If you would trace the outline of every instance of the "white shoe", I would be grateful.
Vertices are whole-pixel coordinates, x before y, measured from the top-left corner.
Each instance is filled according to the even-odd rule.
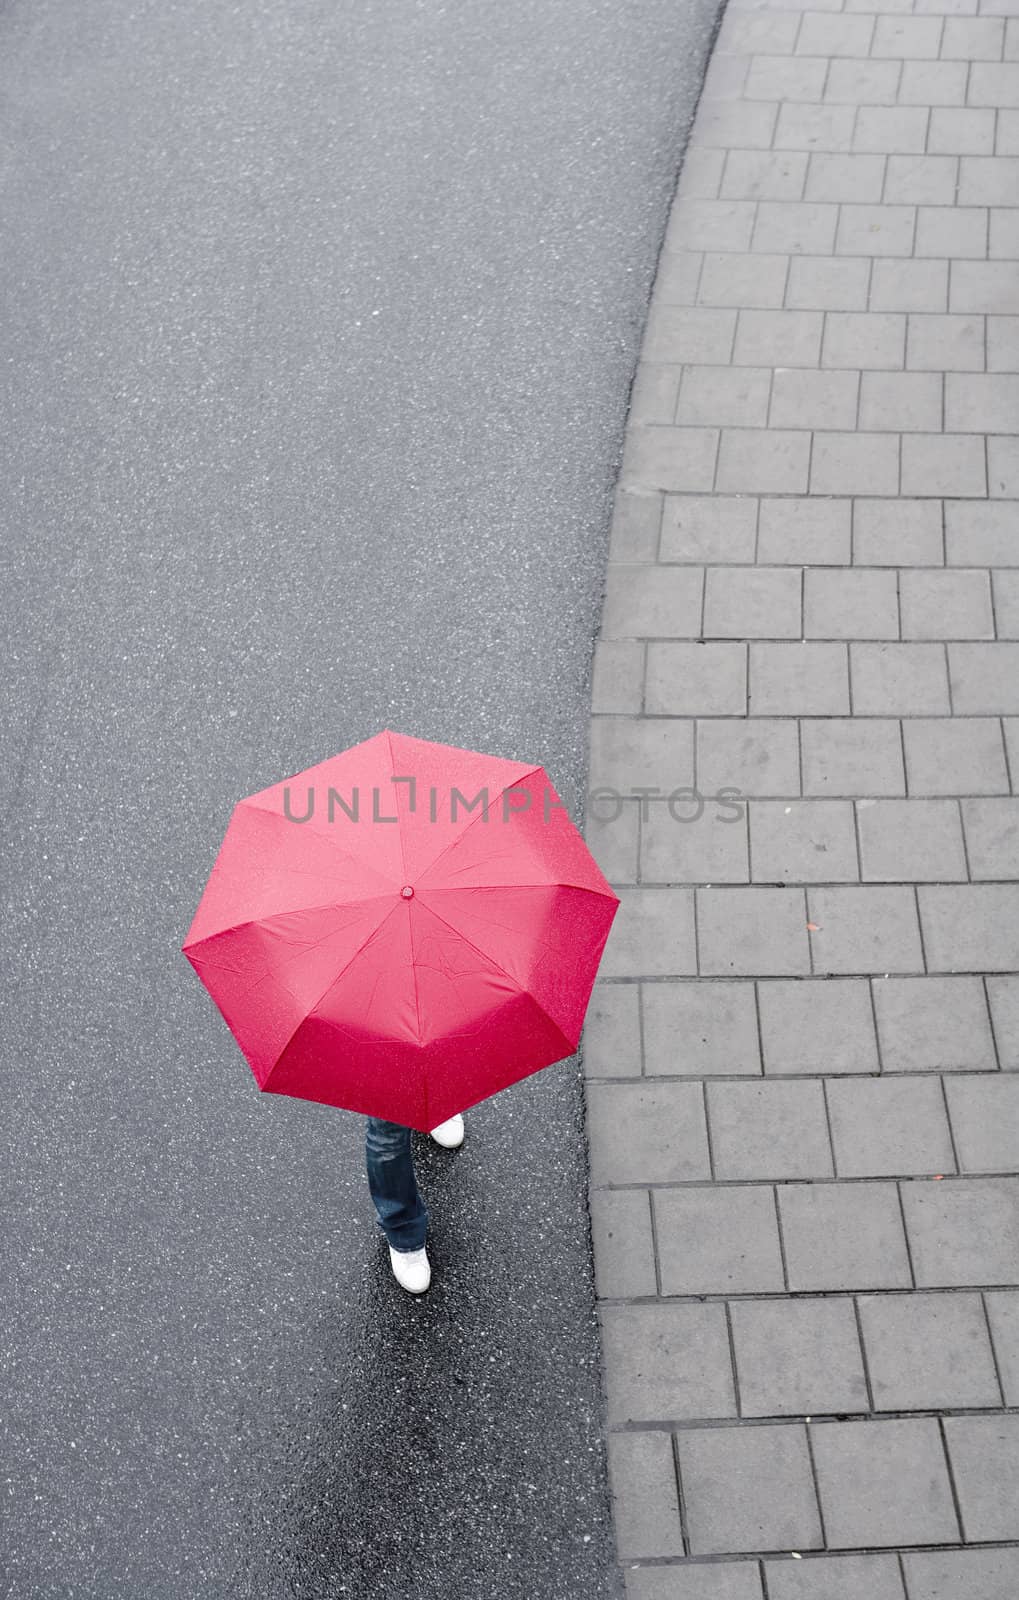
[[[432,1130],[430,1135],[439,1145],[450,1149],[459,1147],[463,1142],[465,1134],[464,1120],[462,1114],[457,1114]]]
[[[395,1276],[402,1287],[412,1293],[421,1294],[427,1290],[430,1284],[431,1272],[426,1247],[408,1252],[396,1251],[391,1245],[389,1249],[392,1268]]]

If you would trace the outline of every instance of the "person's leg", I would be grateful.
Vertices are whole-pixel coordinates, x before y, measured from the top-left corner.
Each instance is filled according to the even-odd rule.
[[[380,1225],[391,1247],[403,1253],[424,1247],[427,1231],[428,1213],[417,1187],[411,1148],[412,1129],[378,1118],[368,1118],[366,1132],[366,1158],[369,1187]]]

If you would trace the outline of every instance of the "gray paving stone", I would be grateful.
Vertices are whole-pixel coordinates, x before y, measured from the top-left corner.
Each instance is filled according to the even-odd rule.
[[[627,640],[599,640],[595,647],[592,681],[592,712],[603,713],[639,714],[643,695],[644,651],[642,642]]]
[[[774,148],[787,148],[811,151],[851,151],[856,110],[853,106],[840,104],[832,105],[786,103],[780,106],[774,130]]]
[[[993,435],[986,438],[987,468],[989,494],[992,499],[1019,500],[1019,435],[999,436]]]
[[[767,311],[750,309],[739,311],[732,359],[738,364],[756,367],[816,367],[819,361],[824,313],[816,310],[795,310]]]
[[[605,787],[620,796],[631,794],[640,787],[659,786],[667,792],[683,783],[693,783],[693,730],[690,723],[678,719],[646,718],[607,715],[592,718],[589,782],[593,793]],[[612,815],[611,794],[599,809],[601,815]]]
[[[765,1424],[751,1428],[683,1429],[677,1441],[691,1551],[697,1553],[815,1549],[823,1544],[804,1427],[797,1424]]]
[[[858,395],[860,376],[857,372],[839,371],[814,371],[806,369],[789,368],[776,370],[772,387],[769,423],[774,427],[829,429],[853,429],[856,424]]]
[[[903,637],[917,639],[994,638],[994,622],[988,573],[983,570],[932,570],[920,571],[905,569],[900,574],[900,596]]]
[[[718,429],[685,428],[648,424],[632,428],[627,432],[621,472],[623,481],[638,481],[643,485],[664,490],[697,492],[710,490],[713,484],[718,446]]]
[[[654,302],[656,306],[672,305],[689,307],[695,305],[703,258],[702,253],[686,251],[677,252],[663,251],[659,259],[654,285]],[[689,153],[695,159],[707,157],[724,157],[724,152],[691,149]]]
[[[855,642],[849,645],[854,714],[863,716],[884,715],[903,716],[945,714],[951,710],[944,650],[940,644],[924,642],[881,643]]]
[[[697,304],[706,306],[766,309],[777,309],[783,305],[789,258],[783,254],[763,254],[707,253],[704,258],[697,294]]]
[[[609,559],[613,561],[652,561],[656,560],[662,511],[662,495],[656,491],[620,488],[616,492],[610,535]]]
[[[913,890],[907,887],[868,884],[859,886],[807,887],[808,920],[813,926],[810,937],[814,970],[817,974],[914,972],[922,969],[922,954]]]
[[[689,980],[676,983],[666,982],[644,985],[644,1008],[647,1074],[699,1077],[739,1074],[758,1075],[762,1071],[753,981]]]
[[[1019,317],[989,316],[986,320],[987,366],[989,371],[1019,372]]]
[[[702,807],[698,801],[668,805],[651,801],[641,831],[640,862],[641,881],[648,883],[749,883],[749,870],[746,815],[737,816],[719,811],[713,806]]]
[[[723,788],[736,788],[744,795],[779,795],[798,796],[800,791],[799,756],[796,721],[756,718],[752,719],[699,719],[696,731],[697,780],[699,792],[707,796],[715,795]]]
[[[954,307],[952,313],[945,315],[918,313],[909,313],[906,346],[906,365],[908,369],[940,372],[965,371],[982,371],[985,365],[984,320],[982,316],[961,316]]]
[[[952,799],[880,799],[861,802],[857,805],[857,826],[860,842],[861,876],[864,881],[897,883],[901,882],[967,880],[968,872],[958,805]]]
[[[758,559],[763,562],[780,562],[845,565],[851,560],[851,520],[852,502],[847,498],[764,498],[760,503]]]
[[[766,1074],[815,1074],[872,1073],[879,1068],[869,987],[865,979],[833,979],[760,981],[758,993],[764,1066]]]
[[[806,491],[811,455],[811,434],[806,431],[765,429],[751,430],[724,428],[721,434],[716,482],[719,492],[758,494],[802,493]]]
[[[810,494],[855,495],[865,493],[869,489],[880,494],[895,494],[899,481],[899,436],[876,433],[832,432],[815,433],[810,463]]]
[[[948,302],[948,263],[931,260],[906,260],[891,258],[880,258],[873,261],[870,288],[869,308],[873,312],[928,313],[946,313]]]
[[[966,208],[947,206],[920,206],[917,211],[914,253],[919,258],[952,258],[957,261],[963,258],[984,260],[987,256],[989,221],[986,208]]]
[[[701,1090],[698,1084],[642,1080],[634,1083],[587,1082],[587,1118],[592,1186],[670,1182],[705,1178],[710,1175]]]
[[[955,1159],[939,1080],[931,1077],[890,1076],[882,1078],[838,1079],[827,1082],[826,1091],[839,1178],[892,1177],[902,1174],[943,1174],[955,1171]]]
[[[907,1288],[912,1286],[896,1186],[890,1183],[780,1184],[777,1190],[789,1288],[794,1292],[833,1290]]]
[[[904,363],[907,318],[903,313],[883,312],[827,312],[822,345],[821,365],[826,368],[901,369]]]
[[[902,81],[899,85],[899,105],[904,106],[966,106],[966,78],[968,74],[965,61],[903,61],[902,66]],[[928,130],[928,150],[931,145],[931,135]]]
[[[1015,1281],[1019,1259],[1019,1178],[960,1178],[937,1182],[921,1180],[902,1182],[901,1190],[917,1287],[1009,1286]]]
[[[610,883],[636,883],[638,879],[638,806],[636,800],[622,804],[617,813],[606,818],[598,814],[596,806],[590,809],[585,820],[584,835],[589,848],[602,873]]]
[[[754,559],[757,519],[757,500],[752,497],[669,495],[665,497],[661,531],[661,561],[704,562],[748,562]]]
[[[984,1298],[1005,1404],[1012,1406],[1019,1404],[1019,1290],[987,1292]]]
[[[697,919],[700,972],[704,975],[786,976],[810,971],[803,889],[755,887],[697,888]]]
[[[721,1180],[774,1180],[833,1176],[834,1172],[821,1083],[814,1080],[715,1082],[707,1086],[708,1119],[715,1178]]]
[[[875,105],[861,105],[858,111],[852,145],[853,150],[880,153],[924,153],[929,112],[926,107],[891,107]]]
[[[1008,753],[1008,758],[1013,775],[1012,784],[1013,792],[1019,792],[1019,717],[1001,718],[1001,724]]]
[[[833,202],[879,203],[882,198],[886,157],[878,154],[816,153],[810,155],[804,193],[804,199]],[[837,309],[849,309],[842,303]]]
[[[868,302],[868,290],[871,269],[869,260],[846,257],[813,257],[800,254],[790,257],[784,304],[790,309],[866,311]],[[883,157],[866,156],[858,157],[814,155],[812,161],[830,160],[877,161],[883,163]],[[942,303],[937,309],[947,309],[947,280]]]
[[[978,1549],[952,1549],[904,1552],[902,1558],[910,1600],[946,1600],[957,1595],[969,1600],[1013,1600],[1019,1589],[1019,1547]]]
[[[654,1567],[632,1568],[625,1573],[626,1600],[762,1600],[762,1592],[757,1562],[749,1560],[702,1562],[689,1561]]]
[[[909,792],[913,795],[1007,794],[1009,786],[1000,723],[997,718],[909,718],[902,725]]]
[[[653,643],[648,646],[645,703],[648,713],[682,717],[705,715],[728,715],[743,716],[747,714],[747,645],[741,642],[720,641],[703,643]],[[684,780],[681,775],[672,780],[675,767],[670,770],[667,792]]]
[[[961,1078],[946,1076],[945,1088],[960,1168],[964,1172],[1013,1172],[1019,1169],[1019,1075],[1007,1072]]]
[[[905,1600],[896,1558],[891,1555],[861,1555],[827,1555],[802,1560],[766,1561],[766,1566],[769,1600]]]
[[[761,54],[752,59],[744,90],[747,100],[775,100],[781,102],[816,102],[820,100],[828,63],[822,58],[798,58]]]
[[[974,109],[951,106],[932,108],[928,137],[928,150],[933,153],[943,152],[964,155],[970,154],[983,155],[992,153],[994,142],[994,112],[986,109]]]
[[[871,982],[884,1071],[889,1073],[949,1070],[988,1070],[995,1066],[994,1050],[983,987],[978,976],[942,976],[938,977],[877,977]]]
[[[696,966],[693,912],[693,892],[685,887],[644,889],[621,886],[617,890],[621,903],[602,957],[600,972],[602,977],[676,976],[694,973]]]
[[[804,575],[804,633],[807,637],[834,639],[871,638],[898,639],[899,619],[896,572],[888,570],[859,567],[852,570],[830,570],[808,569]]]
[[[832,15],[806,11],[795,47],[798,54],[834,57],[866,57],[869,53],[871,40],[874,30],[874,18],[867,16]]]
[[[748,249],[754,222],[755,207],[753,202],[740,200],[702,199],[683,197],[674,202],[666,229],[665,247],[671,250],[684,249],[698,251],[743,250]]]
[[[950,281],[949,312],[961,314],[969,313],[1014,314],[1019,312],[1019,276],[1011,262],[960,261],[953,263]]]
[[[824,1422],[812,1426],[811,1439],[828,1544],[833,1547],[886,1546],[957,1541],[960,1536],[937,1420],[933,1418],[892,1418],[875,1421]]]
[[[1013,884],[983,883],[958,886],[921,884],[917,891],[928,966],[931,971],[995,972],[1016,970],[1019,966],[1019,899]]]
[[[706,575],[703,635],[742,638],[801,637],[801,580],[799,571],[791,568],[759,565],[746,567],[722,566],[709,568]]]
[[[803,192],[808,156],[801,152],[744,150],[729,150],[720,192],[722,198],[791,201],[799,200]]]
[[[861,429],[883,430],[891,432],[930,431],[940,427],[942,414],[942,374],[919,372],[863,372],[861,381],[859,423]]]
[[[852,1299],[818,1298],[732,1301],[730,1310],[742,1416],[753,1417],[868,1411],[869,1403]]]
[[[725,151],[700,147],[690,145],[684,153],[676,194],[700,198],[713,198],[718,196],[726,155]],[[657,296],[659,284],[656,278],[655,290]]]
[[[992,259],[1004,259],[1014,261],[1019,255],[1019,212],[1014,208],[994,207],[989,210],[988,256]]]
[[[990,156],[965,156],[960,163],[958,202],[960,206],[993,206],[1014,207],[1019,197],[1019,157]]]
[[[1007,433],[1019,424],[1019,375],[948,373],[945,382],[945,428],[964,432]]]
[[[645,1190],[621,1190],[591,1189],[589,1199],[591,1216],[596,1292],[599,1298],[654,1296],[657,1292],[649,1192]]]
[[[987,475],[983,438],[969,434],[915,434],[905,433],[901,442],[901,491],[904,495],[925,494],[946,497],[981,497],[987,495]]]
[[[602,638],[628,638],[654,636],[695,637],[699,636],[704,580],[704,570],[692,567],[641,564],[609,564],[601,626]]]
[[[1019,879],[1019,797],[991,799],[965,798],[961,805],[971,877],[975,879]]]
[[[682,425],[705,426],[765,426],[767,422],[771,379],[771,370],[746,367],[732,368],[709,366],[688,366],[683,371],[675,420]]]
[[[609,1433],[607,1441],[609,1483],[612,1496],[617,1553],[620,1559],[682,1556],[684,1552],[671,1436],[667,1431]]]
[[[1019,1414],[997,1416],[945,1418],[945,1436],[966,1537],[968,1541],[1013,1540],[1019,1539],[1019,1502],[1015,1494],[1015,1485],[1019,1478]]]
[[[773,1192],[768,1185],[738,1185],[717,1187],[694,1186],[653,1190],[653,1203],[663,1295],[753,1294],[783,1292],[784,1283]]]
[[[996,642],[992,643],[952,643],[947,646],[953,710],[957,715],[988,714],[1014,714],[1019,712],[1019,642]]]
[[[837,59],[832,61],[825,87],[825,101],[854,108],[863,104],[891,105],[895,104],[901,73],[901,62],[894,60],[878,61]]]
[[[959,161],[955,155],[927,154],[889,157],[884,195],[885,202],[896,204],[951,207],[955,204]]]
[[[997,1407],[1001,1402],[981,1296],[956,1292],[915,1294],[861,1295],[857,1300],[875,1406],[878,1410],[930,1410],[972,1407]]]
[[[1007,567],[1019,565],[1019,522],[1013,505],[982,503],[971,503],[948,500],[945,505],[946,558],[949,565],[960,566],[982,565]]]
[[[1019,976],[995,976],[991,975],[986,978],[986,985],[998,1055],[1000,1065],[1003,1070],[1019,1070]]]
[[[736,310],[653,304],[647,323],[642,350],[642,359],[646,361],[672,363],[725,363],[729,360],[738,316]]]
[[[1013,569],[996,570],[991,574],[993,587],[996,630],[998,637],[1008,639],[1019,639],[1019,570]]]
[[[901,17],[880,16],[877,21],[871,52],[874,58],[890,56],[908,60],[935,59],[939,54],[943,23],[940,17]]]
[[[683,369],[675,365],[662,365],[639,362],[637,367],[631,392],[628,415],[628,422],[659,423],[670,424],[674,422],[680,377]]]
[[[752,641],[749,646],[750,697],[749,708],[753,715],[811,716],[845,714],[850,710],[847,646],[840,642],[786,642]]]
[[[780,883],[847,881],[859,881],[853,808],[849,800],[809,800],[805,801],[756,800],[749,802],[750,839],[752,874],[755,882]]]
[[[584,1024],[582,1050],[586,1076],[598,1077],[639,1077],[641,1073],[641,1035],[638,985],[606,982],[599,980],[594,987]]]
[[[780,107],[775,103],[762,103],[752,104],[742,102],[731,104],[723,103],[707,104],[701,108],[690,134],[691,145],[713,147],[727,149],[738,142],[741,147],[766,149],[771,146]]]
[[[753,13],[749,14],[726,10],[716,44],[716,52],[746,56],[763,53],[792,53],[801,20],[799,11],[792,10],[780,12],[770,11],[766,14]]]
[[[854,503],[854,562],[861,565],[887,565],[894,566],[941,565],[943,561],[942,506],[940,501],[931,499],[879,499],[859,498]]]
[[[940,53],[942,59],[956,59],[964,61],[981,60],[1001,61],[1004,38],[1004,20],[996,17],[984,17],[976,19],[948,17],[945,21]]]
[[[801,725],[804,794],[824,796],[901,795],[905,789],[899,724],[896,720],[827,718],[805,720]]]
[[[840,207],[835,243],[835,253],[859,256],[881,256],[910,257],[914,252],[914,238],[916,227],[915,207],[906,205],[859,205],[845,204]]]
[[[735,1417],[736,1404],[724,1305],[691,1303],[600,1307],[600,1319],[606,1376],[607,1414],[610,1428],[633,1422]]]

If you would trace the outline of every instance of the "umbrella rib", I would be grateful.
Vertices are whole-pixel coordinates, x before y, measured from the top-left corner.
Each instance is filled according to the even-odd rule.
[[[473,817],[464,829],[445,845],[436,857],[424,868],[419,881],[423,881],[453,848],[458,846],[466,836],[479,822],[487,821],[486,810]],[[533,776],[544,769],[539,764],[500,787],[494,799],[499,800],[514,783]]]
[[[402,902],[398,901],[375,927],[365,944],[360,945],[350,958],[338,971],[334,973],[314,1003],[298,1023],[277,1055],[276,1060],[266,1079],[267,1086],[274,1070],[286,1053],[300,1029],[333,987],[353,963],[363,952],[368,942],[376,937],[389,919],[400,909]]]

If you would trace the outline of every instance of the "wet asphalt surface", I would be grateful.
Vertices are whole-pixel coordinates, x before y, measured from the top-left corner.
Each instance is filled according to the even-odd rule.
[[[661,236],[715,18],[716,0],[479,0],[471,7],[417,0],[0,0],[1,606],[6,646],[0,748],[3,813],[3,1373],[2,1593],[6,1597],[461,1600],[619,1596],[606,1488],[579,1063],[562,1063],[472,1110],[460,1152],[414,1138],[429,1213],[433,1289],[415,1301],[394,1283],[365,1184],[362,1118],[263,1095],[179,950],[235,800],[385,727],[543,763],[578,818],[584,789],[589,670],[626,400]]]

